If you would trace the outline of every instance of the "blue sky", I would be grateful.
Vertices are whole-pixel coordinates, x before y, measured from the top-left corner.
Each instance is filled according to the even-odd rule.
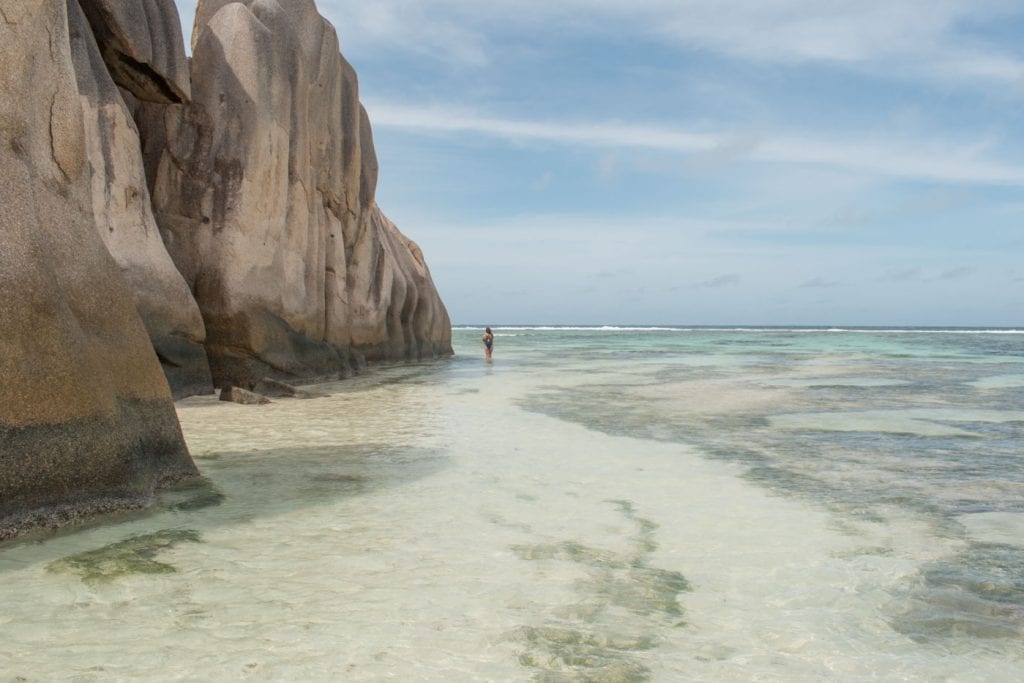
[[[343,52],[360,75],[361,95],[372,119],[381,170],[377,201],[404,232],[420,244],[455,324],[759,324],[1024,326],[1024,5],[1006,0],[490,0],[318,0],[320,10],[338,29]],[[185,24],[191,26],[193,2],[178,0]]]

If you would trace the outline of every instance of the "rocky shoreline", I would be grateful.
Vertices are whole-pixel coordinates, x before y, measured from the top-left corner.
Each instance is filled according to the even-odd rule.
[[[61,526],[97,513],[145,505],[159,487],[197,475],[174,413],[173,399],[229,387],[251,389],[261,382],[307,382],[323,377],[349,377],[368,363],[422,360],[451,354],[451,325],[419,247],[386,218],[375,201],[378,168],[368,115],[359,102],[357,75],[341,55],[335,31],[310,0],[255,1],[199,0],[189,59],[173,0],[0,0],[0,198],[5,210],[0,216],[0,327],[0,541],[32,528]]]

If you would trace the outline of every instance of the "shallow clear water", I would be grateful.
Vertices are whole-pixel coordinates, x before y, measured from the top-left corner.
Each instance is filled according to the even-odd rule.
[[[115,679],[402,680],[1019,681],[1024,668],[1024,335],[933,331],[510,329],[498,329],[494,363],[482,361],[477,330],[455,330],[456,359],[434,364],[377,369],[348,382],[318,387],[325,397],[249,407],[198,397],[178,404],[183,430],[205,478],[203,484],[164,495],[157,510],[124,516],[53,538],[0,547],[0,680]]]

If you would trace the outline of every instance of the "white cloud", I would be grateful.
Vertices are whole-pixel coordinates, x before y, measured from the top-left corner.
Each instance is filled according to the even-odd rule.
[[[522,143],[541,143],[599,148],[633,148],[692,154],[698,169],[705,158],[715,158],[718,164],[744,159],[758,162],[826,166],[862,172],[881,177],[972,184],[1024,186],[1024,167],[991,160],[982,155],[993,145],[990,138],[962,143],[932,141],[918,142],[874,138],[837,140],[781,134],[764,135],[758,138],[724,132],[716,133],[621,122],[560,122],[505,118],[482,115],[466,110],[436,106],[410,106],[369,100],[367,107],[375,126],[433,133],[474,133]]]
[[[430,58],[472,66],[482,66],[488,64],[486,32],[481,25],[489,5],[460,7],[461,3],[442,0],[429,3],[410,0],[380,0],[352,2],[345,0],[318,0],[319,10],[338,30],[343,52],[358,52],[370,50],[407,51]]]
[[[537,141],[597,147],[632,147],[684,152],[708,151],[723,145],[723,136],[614,122],[603,123],[573,122],[564,123],[493,117],[477,114],[470,111],[438,106],[404,106],[369,100],[365,104],[375,127],[387,127],[436,132],[470,132],[523,142]]]
[[[468,0],[434,0],[428,3],[408,0],[320,0],[321,11],[338,25],[345,49],[403,49],[444,60],[479,65],[487,63],[493,39],[506,29],[590,34],[612,32],[643,40],[659,40],[686,50],[700,49],[738,59],[779,63],[824,62],[870,69],[886,75],[939,80],[1021,82],[1024,75],[1024,60],[997,47],[976,44],[963,36],[963,27],[997,21],[1008,14],[1021,14],[1021,6],[1006,0],[716,0],[494,0],[484,3]]]
[[[687,43],[693,42],[729,55],[776,61],[824,61],[858,63],[896,57],[912,59],[955,47],[957,26],[965,22],[999,16],[1007,10],[1008,3],[958,0],[776,0],[721,0],[714,2],[684,0],[672,3],[659,3],[665,11],[670,5],[675,11],[663,17],[662,30]]]

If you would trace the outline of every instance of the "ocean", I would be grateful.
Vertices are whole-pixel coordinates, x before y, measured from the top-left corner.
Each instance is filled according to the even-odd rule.
[[[0,547],[0,681],[96,680],[707,681],[1024,681],[1024,330],[900,329],[496,327],[494,360],[484,362],[478,327],[454,329],[455,358],[432,363],[373,368],[353,380],[312,387],[321,397],[245,407],[198,396],[178,403],[181,425],[204,480],[164,494],[153,509],[111,517],[87,527]]]

